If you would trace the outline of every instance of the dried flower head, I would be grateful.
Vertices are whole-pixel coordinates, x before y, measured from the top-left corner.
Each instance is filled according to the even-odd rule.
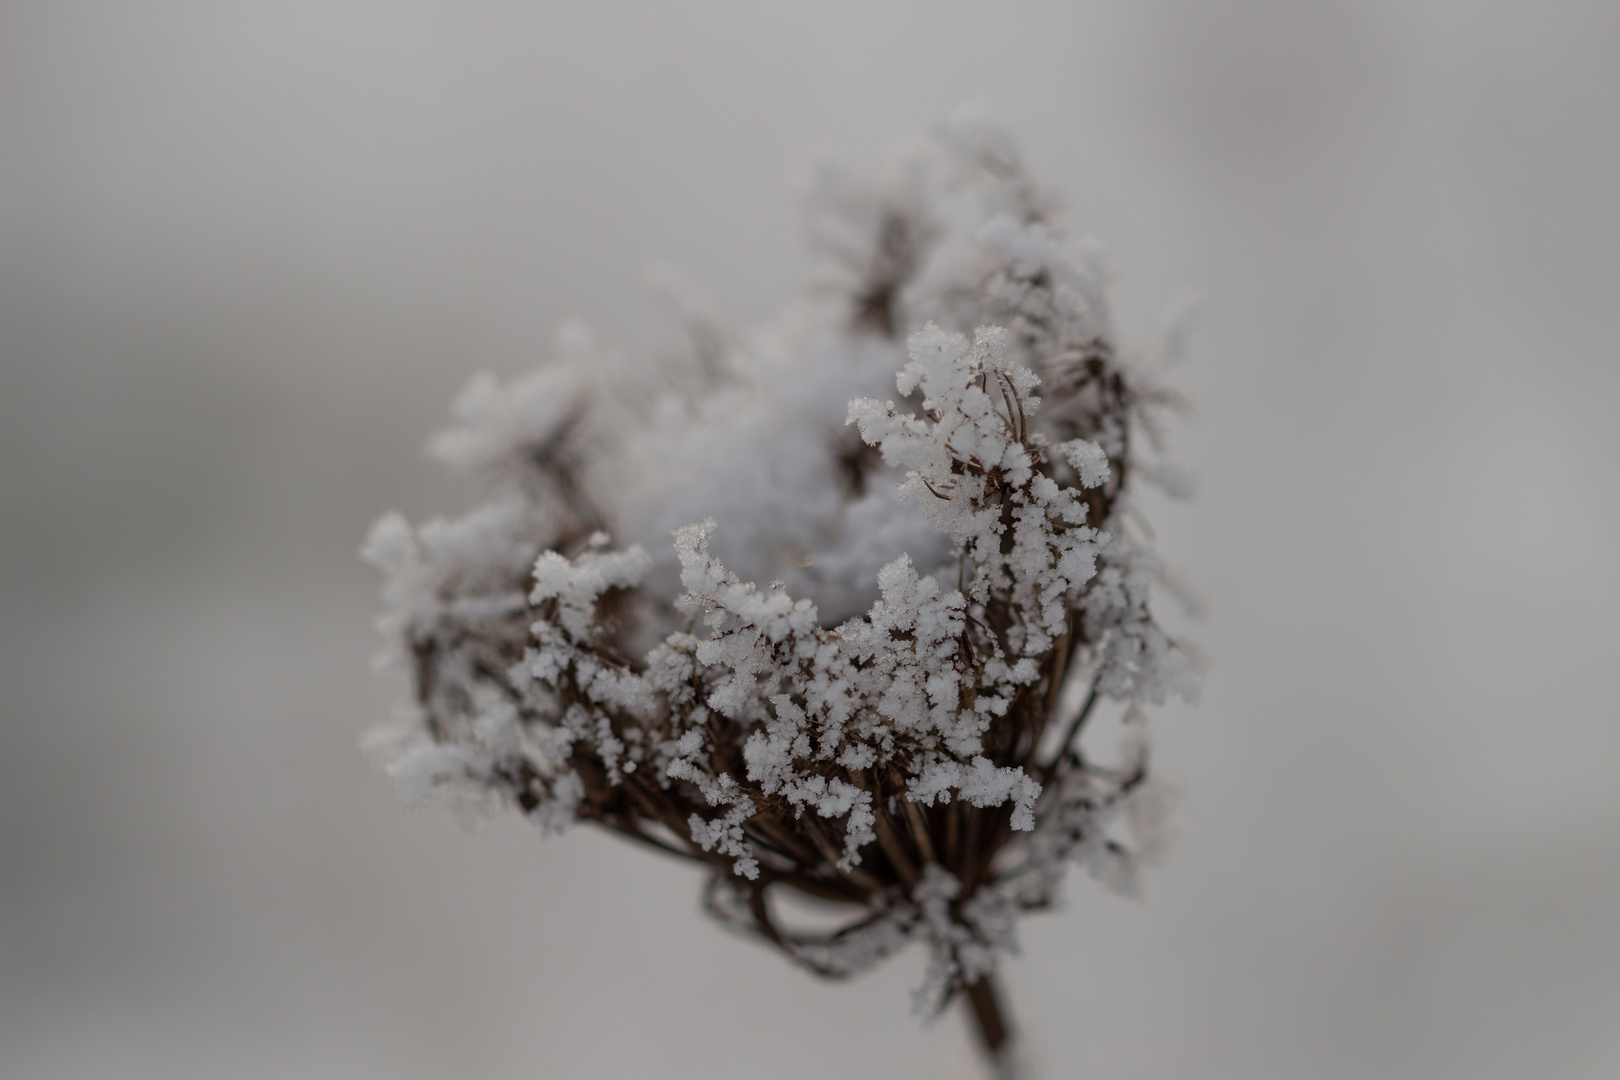
[[[585,820],[709,870],[706,910],[820,975],[850,976],[915,941],[932,952],[918,1007],[933,1011],[965,991],[993,1054],[1008,1038],[990,978],[1021,913],[1050,907],[1069,862],[1127,890],[1158,818],[1142,705],[1197,689],[1190,657],[1157,626],[1148,608],[1157,561],[1123,511],[1133,482],[1170,473],[1142,456],[1156,410],[1173,399],[1116,349],[1099,253],[1064,241],[1052,197],[1032,181],[1005,133],[967,117],[872,180],[826,169],[811,190],[811,237],[831,271],[815,298],[750,337],[728,333],[689,288],[665,274],[662,285],[687,332],[687,346],[656,365],[624,365],[575,324],[564,329],[555,361],[508,385],[480,374],[454,404],[456,424],[429,444],[436,457],[489,479],[490,498],[466,516],[414,526],[391,514],[374,526],[365,555],[387,574],[385,630],[411,677],[412,697],[383,745],[401,795],[513,804],[548,833]],[[850,920],[834,932],[800,932],[782,924],[773,900],[785,889],[847,906]],[[1124,703],[1124,752],[1106,764],[1087,758],[1077,737],[1101,698]],[[1122,811],[1135,848],[1109,830]]]

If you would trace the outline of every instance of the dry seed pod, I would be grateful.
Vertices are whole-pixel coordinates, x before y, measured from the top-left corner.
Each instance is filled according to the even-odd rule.
[[[818,297],[748,337],[728,334],[689,287],[662,282],[692,340],[656,364],[627,366],[603,352],[581,326],[565,327],[554,362],[508,385],[480,375],[455,402],[456,425],[431,441],[435,456],[487,478],[489,498],[466,516],[413,527],[394,514],[376,524],[365,554],[387,574],[383,627],[412,682],[410,702],[377,742],[403,795],[513,804],[549,833],[584,820],[709,870],[706,911],[822,976],[847,977],[916,941],[932,956],[917,1006],[931,1012],[965,993],[985,1047],[1008,1068],[1010,1029],[991,980],[999,957],[1013,950],[1016,916],[1050,906],[1071,861],[1119,888],[1131,888],[1137,856],[1109,827],[1121,810],[1141,830],[1162,817],[1149,780],[1144,705],[1197,691],[1189,656],[1156,625],[1148,606],[1156,559],[1122,512],[1133,476],[1162,468],[1140,458],[1137,429],[1172,396],[1122,361],[1109,322],[1105,274],[1095,251],[1066,243],[1053,207],[998,128],[961,120],[875,180],[826,171],[812,189],[812,239],[833,258]],[[798,932],[778,922],[771,902],[782,888],[847,906],[851,917],[837,932]],[[1102,700],[1124,702],[1125,751],[1109,764],[1088,760],[1077,737]]]

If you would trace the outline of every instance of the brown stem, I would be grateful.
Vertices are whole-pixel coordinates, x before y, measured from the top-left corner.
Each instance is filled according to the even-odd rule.
[[[1004,1062],[1011,1048],[1012,1030],[1001,1003],[1001,997],[993,974],[986,974],[966,989],[968,1007],[973,1020],[974,1033],[980,1046],[994,1064],[999,1065]]]
[[[1062,737],[1054,757],[1041,771],[1041,782],[1043,787],[1049,784],[1071,746],[1083,728],[1098,700],[1101,674],[1094,675],[1091,689],[1080,711],[1073,719]]]
[[[918,879],[918,871],[906,854],[887,811],[879,801],[874,804],[875,815],[874,828],[880,845],[893,867],[907,887],[914,887]]]
[[[921,857],[924,864],[938,862],[929,834],[928,825],[918,805],[902,796],[901,801]]]

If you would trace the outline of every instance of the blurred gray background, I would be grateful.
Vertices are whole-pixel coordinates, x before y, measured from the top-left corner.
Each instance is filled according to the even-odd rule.
[[[1196,505],[1151,505],[1163,550],[1213,602],[1194,634],[1214,661],[1202,706],[1160,713],[1160,766],[1180,778],[1186,828],[1139,905],[1072,877],[1066,913],[1028,920],[1008,990],[1047,1076],[1129,1078],[1610,1078],[1620,1075],[1620,422],[1620,5],[1593,3],[1034,3],[604,4],[4,0],[0,17],[0,1069],[3,1078],[972,1077],[977,1069],[957,1016],[924,1028],[907,1011],[923,958],[913,954],[850,986],[823,985],[700,919],[695,875],[585,830],[547,843],[512,818],[467,834],[447,812],[403,810],[357,745],[398,689],[369,672],[376,579],[355,554],[369,520],[394,506],[420,518],[472,497],[421,457],[420,445],[472,370],[524,371],[569,314],[631,352],[654,340],[657,319],[636,278],[648,260],[683,265],[738,323],[761,318],[806,278],[789,178],[817,146],[868,159],[974,98],[991,101],[1072,205],[1071,224],[1110,243],[1124,335],[1145,342],[1178,288],[1198,288],[1207,312],[1179,381],[1200,409],[1174,445],[1203,481]]]

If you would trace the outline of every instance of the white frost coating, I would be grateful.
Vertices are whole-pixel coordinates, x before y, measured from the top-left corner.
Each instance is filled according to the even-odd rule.
[[[1087,510],[1075,493],[1035,470],[1037,450],[1028,434],[1040,400],[1031,394],[1039,381],[1032,371],[1006,359],[1007,335],[1000,327],[980,328],[971,347],[963,335],[944,332],[931,323],[909,339],[911,360],[896,379],[901,393],[921,392],[928,420],[897,413],[893,404],[864,398],[851,403],[847,422],[858,424],[863,438],[882,452],[886,462],[908,470],[901,492],[919,505],[927,519],[973,556],[975,573],[967,596],[985,604],[993,591],[1010,588],[1014,604],[1031,616],[1009,639],[1025,656],[1045,653],[1062,632],[1067,616],[1067,596],[1090,580],[1109,535],[1083,524]],[[1098,470],[1085,451],[1076,451],[1094,479]],[[1003,550],[1010,516],[1013,543]]]
[[[478,372],[452,403],[451,412],[457,423],[434,434],[427,443],[428,454],[459,470],[472,471],[496,465],[528,448],[544,446],[582,416],[603,362],[588,327],[572,319],[558,331],[558,362],[521,377],[504,386],[490,373]]]
[[[1078,474],[1082,488],[1097,488],[1107,483],[1111,476],[1107,455],[1097,443],[1076,439],[1061,444],[1056,448]]]
[[[630,588],[638,585],[650,567],[651,559],[638,544],[625,551],[601,554],[592,549],[571,562],[553,551],[542,552],[535,566],[530,602],[538,605],[554,598],[558,604],[558,619],[569,633],[576,638],[586,637],[596,616],[596,604],[599,597],[611,588]],[[606,533],[596,533],[589,539],[593,548],[604,546],[608,540]]]
[[[1100,250],[1065,238],[1052,196],[1029,176],[1005,131],[972,118],[949,124],[926,150],[898,159],[883,180],[824,171],[813,190],[811,227],[837,301],[813,300],[750,332],[731,330],[693,288],[666,271],[656,281],[684,337],[656,364],[622,365],[576,323],[563,328],[551,363],[508,383],[479,374],[453,403],[453,424],[430,441],[432,455],[490,482],[490,496],[465,514],[418,525],[389,514],[373,527],[362,554],[385,574],[382,629],[413,688],[394,728],[374,740],[403,799],[513,804],[547,834],[583,819],[703,863],[712,873],[706,909],[822,974],[849,975],[916,941],[932,954],[918,1006],[933,1011],[1016,949],[1015,917],[1050,906],[1071,863],[1125,892],[1135,888],[1137,865],[1162,851],[1168,813],[1163,787],[1149,779],[1144,705],[1198,690],[1192,658],[1155,622],[1148,603],[1159,562],[1120,511],[1134,477],[1176,488],[1178,473],[1139,454],[1159,437],[1150,417],[1171,396],[1117,356]],[[1050,746],[1097,697],[1125,703],[1127,743],[1113,766],[1096,765],[1080,745]],[[859,916],[832,934],[795,933],[772,922],[766,890],[791,887],[850,906]]]
[[[441,786],[460,780],[481,781],[487,777],[491,762],[489,758],[463,746],[420,743],[410,749],[390,766],[389,771],[401,800],[409,805],[427,802]]]
[[[735,874],[753,880],[759,876],[759,866],[752,847],[746,840],[743,825],[754,814],[754,804],[744,796],[720,818],[708,822],[694,812],[688,822],[692,840],[702,851],[714,851],[736,858],[733,866]]]

